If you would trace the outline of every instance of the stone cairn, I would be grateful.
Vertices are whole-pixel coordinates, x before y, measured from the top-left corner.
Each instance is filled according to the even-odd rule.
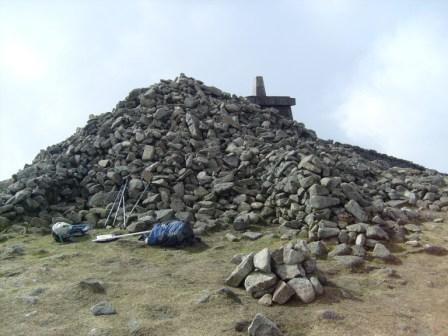
[[[260,298],[259,303],[270,306],[273,302],[279,304],[284,304],[296,295],[303,303],[310,303],[318,296],[324,294],[324,289],[321,282],[325,284],[326,280],[324,276],[317,268],[315,259],[311,256],[311,252],[304,240],[298,240],[296,243],[291,242],[282,247],[271,252],[267,247],[256,253],[251,253],[243,257],[239,264],[225,281],[227,285],[234,287],[238,287],[243,284],[247,292],[255,298]]]
[[[419,226],[413,224],[420,220],[422,209],[448,210],[448,196],[447,179],[444,175],[409,162],[357,147],[319,139],[314,132],[271,107],[258,105],[245,98],[232,95],[182,74],[174,80],[163,80],[149,88],[135,89],[110,112],[90,117],[86,125],[64,141],[41,151],[30,165],[26,166],[0,187],[0,229],[27,228],[30,232],[47,231],[51,223],[62,220],[71,223],[87,222],[94,227],[105,227],[107,214],[121,186],[126,183],[127,215],[139,198],[134,212],[126,220],[130,232],[149,229],[154,223],[174,218],[191,221],[197,234],[212,230],[229,229],[244,231],[251,226],[273,226],[309,241],[330,240],[348,254],[346,246],[362,246],[355,253],[362,254],[364,249],[374,249],[377,243],[388,239],[418,241]],[[116,223],[123,222],[120,214]]]

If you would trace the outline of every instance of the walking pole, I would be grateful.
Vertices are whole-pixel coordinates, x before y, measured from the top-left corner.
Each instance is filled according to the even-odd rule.
[[[116,203],[119,198],[119,196],[123,187],[123,185],[122,185],[119,190],[118,190],[114,200],[113,205],[110,210],[105,223],[105,226],[107,226],[107,224],[111,215],[112,214],[115,207]]]
[[[126,187],[127,183],[127,179],[126,178],[125,183],[121,192],[120,199],[115,215],[114,220],[112,225],[114,228],[116,220],[121,204],[122,200],[122,195],[124,194]]]
[[[138,199],[131,210],[128,216],[129,219],[130,217],[138,204],[146,191],[148,189],[149,185],[150,184],[147,184],[144,190],[140,195]]]
[[[123,210],[123,226],[124,224],[123,228],[126,228],[126,210],[125,201],[124,192],[122,196]]]

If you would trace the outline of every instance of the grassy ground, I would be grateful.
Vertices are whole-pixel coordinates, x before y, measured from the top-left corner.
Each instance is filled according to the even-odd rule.
[[[276,322],[287,335],[448,335],[448,257],[440,257],[419,253],[401,253],[402,264],[387,265],[370,261],[363,272],[351,273],[336,267],[333,261],[319,261],[319,267],[326,271],[330,282],[323,297],[306,306],[295,300],[284,306],[265,307],[260,305],[242,289],[234,289],[243,302],[239,304],[221,295],[212,295],[207,303],[198,303],[199,298],[224,286],[223,280],[235,266],[229,262],[234,254],[260,250],[265,247],[277,247],[286,243],[268,234],[256,241],[227,242],[224,238],[224,232],[203,237],[203,243],[184,249],[149,248],[132,238],[103,244],[94,244],[87,237],[75,243],[63,245],[56,244],[49,236],[18,236],[0,244],[0,251],[14,245],[22,245],[24,254],[0,260],[0,335],[139,335],[242,335],[234,330],[235,321],[250,320],[260,311]],[[424,240],[448,247],[448,224],[425,223]],[[91,314],[90,307],[101,301],[110,301],[117,310],[117,315],[95,317]],[[87,278],[95,278],[104,282],[107,292],[98,294],[80,288],[79,282]],[[318,310],[332,309],[345,318],[337,321],[319,320]],[[44,289],[35,303],[29,302],[29,294],[36,288]],[[383,268],[395,269],[399,276],[390,276]]]

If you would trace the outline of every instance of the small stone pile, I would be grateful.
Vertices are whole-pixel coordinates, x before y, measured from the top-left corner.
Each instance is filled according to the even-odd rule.
[[[231,228],[244,232],[252,226],[277,226],[310,241],[330,239],[342,244],[354,245],[360,234],[365,234],[367,244],[373,243],[368,239],[391,239],[406,240],[418,238],[416,228],[407,224],[419,222],[422,209],[448,210],[448,182],[446,176],[409,162],[357,147],[319,139],[312,130],[306,129],[303,124],[284,117],[274,108],[262,108],[241,97],[229,94],[192,78],[181,75],[173,80],[164,80],[148,88],[135,89],[110,112],[90,117],[86,125],[66,140],[41,151],[31,164],[13,176],[10,182],[0,184],[0,229],[9,228],[18,222],[32,229],[47,230],[52,223],[60,221],[71,223],[87,222],[93,227],[105,227],[107,215],[121,186],[126,183],[126,214],[139,199],[132,216],[127,218],[127,229],[132,232],[149,229],[154,223],[175,218],[191,221],[197,234],[207,231]],[[120,213],[116,223],[124,223]]]
[[[260,298],[259,303],[270,306],[273,302],[279,304],[286,304],[295,294],[303,303],[310,303],[318,296],[324,294],[324,289],[321,283],[326,281],[324,276],[317,268],[315,259],[311,257],[311,252],[304,240],[298,240],[295,242],[291,242],[282,247],[271,252],[267,247],[256,253],[250,253],[242,258],[239,264],[224,282],[228,285],[235,287],[243,285],[247,292],[251,294],[254,298]]]

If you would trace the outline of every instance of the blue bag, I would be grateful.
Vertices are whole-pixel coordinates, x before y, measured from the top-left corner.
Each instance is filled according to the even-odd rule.
[[[194,234],[189,224],[183,221],[179,220],[174,220],[167,223],[161,224],[155,224],[152,229],[150,233],[145,234],[143,238],[146,244],[151,245],[170,246],[174,246],[179,245],[183,243],[190,242],[194,238]]]

